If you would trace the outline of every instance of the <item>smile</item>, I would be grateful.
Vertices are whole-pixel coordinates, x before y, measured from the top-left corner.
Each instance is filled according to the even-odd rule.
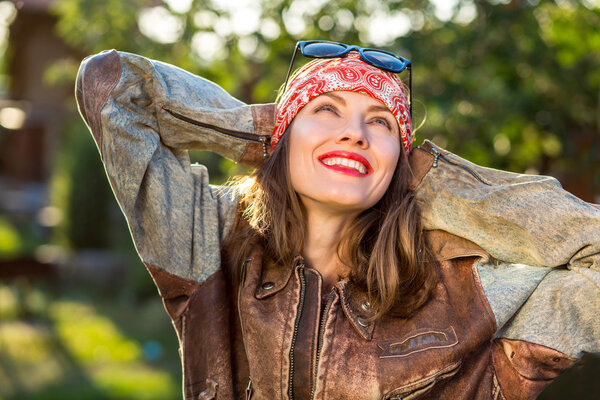
[[[331,169],[355,176],[365,176],[372,172],[373,170],[368,161],[362,156],[356,153],[341,151],[335,151],[326,153],[318,157],[319,161],[325,166]]]

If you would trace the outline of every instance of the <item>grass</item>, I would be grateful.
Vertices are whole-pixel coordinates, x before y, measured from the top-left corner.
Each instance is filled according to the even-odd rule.
[[[142,301],[134,301],[91,291],[87,293],[75,288],[68,288],[56,295],[49,295],[46,287],[20,288],[18,284],[0,284],[0,380],[0,400],[49,399],[119,399],[164,400],[181,398],[181,376],[176,337],[158,296]]]

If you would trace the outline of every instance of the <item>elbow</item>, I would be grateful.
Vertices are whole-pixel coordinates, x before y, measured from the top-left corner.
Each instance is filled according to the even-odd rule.
[[[79,111],[87,125],[93,136],[99,149],[102,150],[102,130],[100,112],[106,103],[111,92],[120,80],[122,70],[120,57],[117,51],[110,50],[85,58],[82,62],[77,77],[75,91],[75,95]]]

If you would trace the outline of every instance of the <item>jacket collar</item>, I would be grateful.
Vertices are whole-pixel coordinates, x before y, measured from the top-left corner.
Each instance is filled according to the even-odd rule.
[[[490,259],[490,255],[486,251],[476,244],[468,240],[444,231],[438,230],[434,230],[430,231],[427,231],[427,240],[434,254],[438,261],[443,261],[463,257],[480,257],[484,263]]]
[[[336,283],[334,289],[340,299],[340,304],[344,313],[357,333],[364,339],[368,341],[372,339],[375,323],[369,320],[376,312],[370,304],[366,293],[346,278]],[[489,255],[482,249],[474,243],[443,231],[428,231],[428,240],[433,251],[439,261],[468,256],[478,256],[485,260],[489,259]],[[298,255],[294,260],[291,266],[287,268],[273,262],[263,262],[260,282],[255,291],[255,298],[264,299],[281,291],[289,282],[293,272],[300,267],[306,267],[303,257]],[[262,257],[253,257],[257,261],[262,262]]]
[[[365,340],[370,341],[372,338],[375,325],[375,321],[369,321],[369,318],[375,315],[374,307],[370,304],[366,293],[357,287],[346,278],[336,283],[335,287],[339,294],[341,307],[344,313],[357,333]]]
[[[264,299],[277,293],[285,287],[290,279],[293,271],[301,265],[305,265],[302,256],[296,256],[291,267],[286,267],[278,264],[271,261],[263,263],[262,268],[260,283],[257,287],[255,293],[255,297],[258,299]]]
[[[348,277],[336,283],[334,289],[340,299],[341,306],[344,313],[358,334],[365,340],[372,340],[375,323],[367,320],[374,315],[375,311],[369,302],[366,293],[350,283]],[[293,272],[300,267],[306,267],[304,260],[302,256],[296,256],[290,269],[272,262],[266,262],[263,264],[260,282],[255,291],[255,297],[258,299],[264,299],[273,295],[281,291],[288,283]]]

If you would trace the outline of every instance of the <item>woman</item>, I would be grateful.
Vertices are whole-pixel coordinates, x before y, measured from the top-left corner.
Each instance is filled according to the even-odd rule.
[[[372,399],[409,398],[533,398],[584,351],[600,351],[597,256],[600,220],[599,211],[563,192],[554,180],[489,170],[471,164],[428,143],[411,152],[411,123],[407,97],[395,74],[383,70],[359,48],[346,46],[338,58],[318,59],[308,64],[286,84],[279,105],[246,106],[208,81],[171,66],[126,53],[108,52],[86,59],[78,73],[77,96],[80,109],[98,145],[111,185],[128,221],[139,254],[155,281],[181,341],[185,399],[276,398]],[[232,186],[210,186],[205,167],[190,164],[186,149],[210,149],[239,162],[260,167],[251,178]],[[574,220],[586,220],[584,228],[573,230]],[[542,200],[549,212],[535,213]],[[571,268],[539,268],[565,265]],[[270,138],[272,155],[266,150]]]

